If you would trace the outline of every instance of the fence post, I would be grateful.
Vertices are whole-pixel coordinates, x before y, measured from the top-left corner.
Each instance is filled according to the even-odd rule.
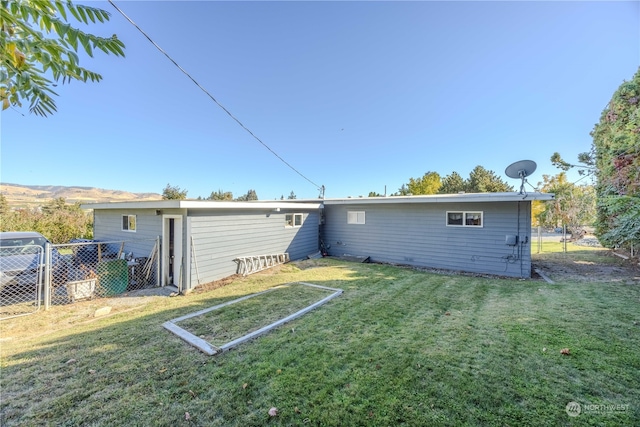
[[[540,254],[541,252],[542,243],[541,238],[541,226],[538,226],[537,229],[538,244],[538,248],[537,253]]]
[[[563,225],[563,252],[565,253],[567,252],[566,231],[566,225]]]
[[[45,311],[50,309],[51,301],[51,276],[52,270],[51,266],[52,258],[52,248],[50,243],[45,243],[44,264],[44,270],[43,291],[43,295],[44,305]]]

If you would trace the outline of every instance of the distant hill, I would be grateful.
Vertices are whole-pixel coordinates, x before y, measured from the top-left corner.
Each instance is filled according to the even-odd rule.
[[[154,193],[134,193],[117,190],[109,190],[97,188],[76,186],[46,186],[26,185],[7,183],[0,183],[0,192],[6,199],[11,207],[34,207],[41,206],[54,199],[62,197],[69,203],[86,203],[109,202],[161,200],[163,195]]]

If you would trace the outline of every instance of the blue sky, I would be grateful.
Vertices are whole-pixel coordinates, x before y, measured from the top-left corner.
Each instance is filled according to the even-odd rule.
[[[590,132],[615,90],[625,80],[630,80],[640,65],[640,2],[317,2],[115,1],[117,5],[180,65],[261,140],[305,177],[301,176],[280,161],[216,105],[107,2],[90,2],[112,14],[110,23],[90,26],[89,31],[106,36],[115,33],[126,45],[126,59],[97,54],[94,58],[81,57],[81,65],[103,74],[103,82],[58,85],[58,113],[45,119],[12,109],[1,112],[1,182],[18,184],[84,186],[139,192],[161,192],[167,183],[188,190],[188,198],[206,197],[214,190],[232,191],[236,198],[253,188],[261,199],[275,199],[292,191],[300,198],[316,198],[319,184],[326,186],[326,197],[366,196],[370,191],[393,193],[403,184],[432,170],[444,176],[456,171],[465,178],[477,164],[492,170],[519,189],[519,182],[503,175],[508,164],[521,159],[535,160],[539,168],[529,181],[535,185],[546,174],[558,174],[548,159],[557,150],[570,162],[591,146]]]

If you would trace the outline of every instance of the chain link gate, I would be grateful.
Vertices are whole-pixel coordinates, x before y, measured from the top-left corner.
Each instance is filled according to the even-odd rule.
[[[38,245],[21,245],[17,246],[3,245],[0,248],[0,320],[38,312],[41,306],[41,298],[45,274],[45,252],[43,247]]]

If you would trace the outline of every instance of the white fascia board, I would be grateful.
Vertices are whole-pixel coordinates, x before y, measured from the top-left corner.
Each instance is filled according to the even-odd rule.
[[[160,201],[146,201],[138,202],[134,201],[124,202],[115,202],[95,203],[81,204],[81,209],[91,209],[95,210],[100,209],[177,209],[181,208],[178,200],[162,200]]]
[[[121,202],[100,203],[88,204],[82,204],[80,208],[85,209],[101,210],[106,209],[242,209],[263,210],[284,209],[315,210],[319,209],[322,205],[321,201],[313,202],[259,201],[236,202],[234,201],[202,201],[180,200],[159,200],[161,201]]]
[[[475,193],[453,194],[424,195],[416,196],[398,196],[357,198],[327,199],[324,200],[325,205],[386,204],[429,203],[450,203],[473,202],[510,202],[521,201],[544,200],[553,200],[556,195],[548,193],[536,193],[523,194],[517,193]]]
[[[315,210],[321,208],[321,201],[313,202],[302,202],[270,201],[249,201],[245,202],[223,201],[186,201],[181,204],[182,208],[197,209],[274,209],[278,208],[283,209],[294,209]]]

